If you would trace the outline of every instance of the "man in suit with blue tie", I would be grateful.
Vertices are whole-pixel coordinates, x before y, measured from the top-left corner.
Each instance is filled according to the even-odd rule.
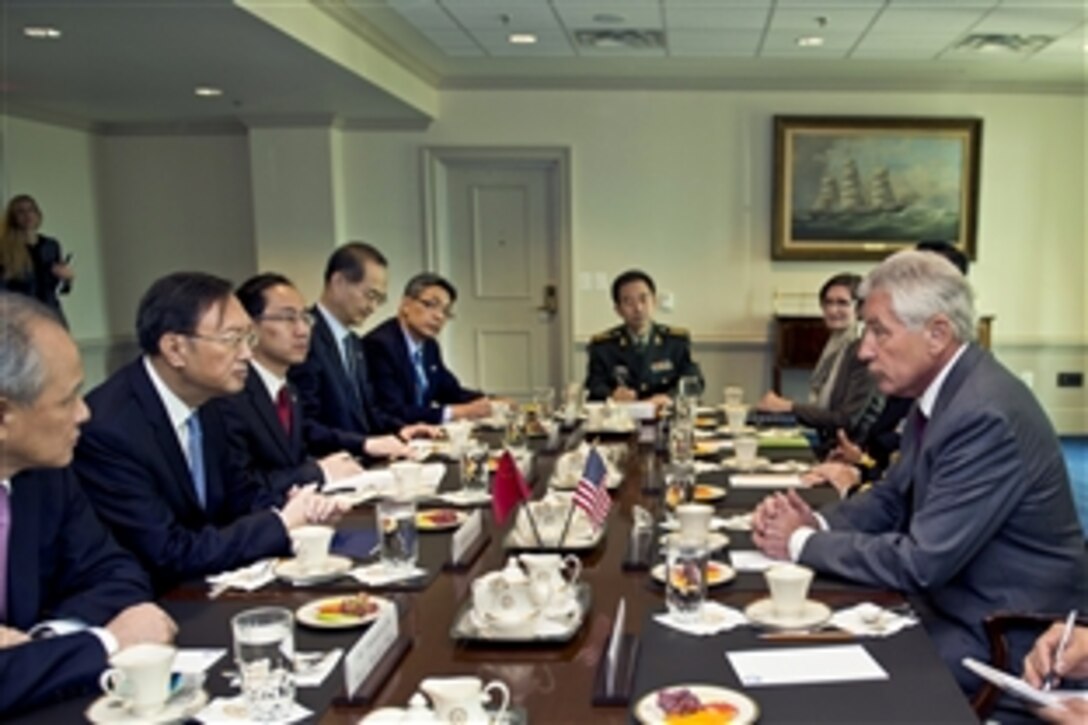
[[[361,473],[362,469],[350,454],[341,451],[316,460],[307,454],[302,437],[302,414],[294,388],[286,379],[289,368],[305,361],[309,348],[314,315],[306,308],[302,296],[289,279],[279,274],[265,273],[251,278],[237,288],[235,295],[253,321],[257,340],[244,390],[238,394],[217,399],[210,403],[221,410],[226,421],[232,454],[236,456],[237,466],[258,480],[262,486],[278,494],[284,494],[296,485],[313,482],[324,484]]]
[[[976,327],[971,286],[949,261],[935,254],[910,250],[895,254],[873,270],[861,287],[866,327],[859,352],[884,394],[916,398],[905,427],[901,455],[881,483],[815,515],[794,492],[769,498],[758,507],[754,519],[754,539],[763,552],[870,586],[893,589],[915,595],[923,606],[922,619],[939,652],[965,691],[973,691],[981,683],[959,664],[965,655],[986,661],[990,652],[983,628],[984,618],[998,611],[1062,612],[1088,605],[1088,575],[1083,534],[1076,514],[1063,457],[1053,428],[1029,388],[973,342]],[[1013,662],[1025,654],[1031,642],[1011,640]]]
[[[426,272],[414,276],[406,286],[397,316],[384,322],[365,336],[363,345],[373,382],[378,406],[389,414],[406,421],[435,424],[457,420],[481,418],[491,414],[491,404],[482,392],[464,388],[454,374],[444,365],[437,339],[447,320],[453,318],[452,307],[457,298],[456,288],[447,280],[436,274]]]
[[[122,545],[133,551],[151,573],[157,592],[183,581],[236,568],[263,558],[291,554],[290,529],[336,515],[338,505],[309,486],[293,492],[279,511],[272,507],[280,501],[232,466],[222,413],[206,403],[215,398],[240,392],[245,384],[255,335],[248,315],[233,294],[230,282],[204,273],[179,272],[157,280],[142,297],[137,314],[138,339],[143,355],[114,374],[87,397],[94,417],[85,427],[76,454],[76,470],[92,503]]]
[[[25,296],[0,293],[0,430],[0,717],[94,689],[109,655],[121,648],[138,643],[169,643],[177,627],[164,611],[149,602],[151,594],[147,576],[132,556],[119,547],[93,512],[69,467],[81,424],[89,415],[80,393],[83,373],[77,348],[52,312]]]
[[[408,456],[411,451],[405,441],[417,435],[434,435],[430,426],[408,425],[374,405],[374,393],[358,335],[351,329],[362,324],[387,297],[387,259],[374,246],[361,242],[350,242],[334,250],[327,263],[322,294],[313,311],[314,322],[309,353],[304,363],[290,369],[289,378],[298,390],[303,413],[303,436],[311,453],[319,455],[343,451],[363,456],[367,460]]]

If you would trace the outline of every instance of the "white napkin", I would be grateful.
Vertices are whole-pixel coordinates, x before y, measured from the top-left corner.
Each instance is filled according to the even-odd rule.
[[[231,588],[246,591],[253,591],[262,587],[274,580],[275,576],[273,569],[274,559],[264,559],[248,566],[222,573],[207,576],[206,581],[212,585],[212,592],[219,593]]]
[[[364,585],[374,587],[380,587],[393,583],[415,578],[422,575],[426,574],[426,570],[418,567],[404,568],[387,568],[381,561],[353,569],[348,574]]]
[[[475,491],[458,490],[454,491],[437,494],[434,498],[454,506],[472,506],[489,503],[491,499],[491,494],[486,491]]]
[[[708,636],[731,630],[748,622],[743,613],[736,609],[714,601],[704,601],[699,620],[694,622],[677,621],[676,616],[671,612],[666,612],[654,615],[654,619],[663,625],[694,636]]]
[[[317,687],[326,679],[336,666],[343,654],[343,648],[336,648],[325,653],[319,660],[313,662],[313,657],[322,653],[295,652],[296,664],[294,679],[297,686],[302,687]]]
[[[697,474],[700,473],[714,472],[723,470],[723,466],[719,463],[707,461],[696,460],[693,465],[694,470]]]
[[[204,723],[215,724],[223,723],[232,725],[238,723],[247,723],[251,722],[244,696],[240,695],[228,698],[220,697],[214,699],[203,709],[195,715],[194,719]],[[283,723],[290,723],[299,721],[311,716],[313,712],[296,702],[287,718],[276,722]]]
[[[738,572],[763,572],[773,565],[781,562],[766,556],[761,552],[754,550],[734,550],[730,552],[730,557],[733,568]]]
[[[730,477],[730,484],[735,488],[796,488],[802,485],[801,477],[797,474],[783,473],[751,473],[747,474],[735,474]]]
[[[173,672],[188,674],[198,674],[206,671],[226,654],[226,649],[218,648],[178,648],[172,667]]]
[[[866,602],[835,612],[829,622],[834,626],[858,636],[885,637],[892,635],[908,627],[916,625],[918,621],[915,617],[898,614],[870,602]]]
[[[744,514],[739,514],[728,517],[722,520],[722,526],[728,530],[737,531],[750,531],[752,528],[753,513],[746,513]]]

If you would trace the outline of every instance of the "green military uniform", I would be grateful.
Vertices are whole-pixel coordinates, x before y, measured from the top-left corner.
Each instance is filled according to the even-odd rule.
[[[703,380],[699,367],[692,361],[690,353],[690,335],[686,329],[653,323],[646,339],[637,341],[623,324],[594,336],[588,348],[589,364],[585,387],[591,400],[604,400],[620,385],[633,389],[641,400],[657,394],[674,394],[681,376],[697,376],[702,389]]]

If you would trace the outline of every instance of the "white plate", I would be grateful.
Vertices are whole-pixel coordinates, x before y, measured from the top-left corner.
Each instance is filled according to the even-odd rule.
[[[774,462],[767,466],[768,471],[779,473],[804,473],[810,471],[811,465],[802,461],[788,460],[789,461]]]
[[[322,629],[347,629],[361,626],[373,621],[380,615],[383,606],[393,606],[390,601],[381,597],[369,596],[370,600],[377,606],[372,612],[363,616],[339,615],[336,620],[324,620],[319,617],[319,610],[321,606],[341,601],[351,595],[327,597],[309,602],[296,610],[296,618],[298,622],[310,627]]]
[[[664,530],[670,532],[674,532],[679,530],[679,522],[674,518],[662,520],[659,526]],[[709,527],[711,531],[715,531],[725,528],[727,520],[717,516],[712,516]]]
[[[561,490],[572,490],[576,489],[580,481],[580,476],[573,479],[562,479],[557,475],[553,475],[550,481],[549,486],[554,489]],[[607,490],[617,490],[622,483],[623,479],[622,475],[618,476],[608,476],[606,483]]]
[[[820,602],[807,599],[799,615],[788,617],[781,616],[776,613],[770,598],[764,598],[750,604],[745,610],[745,615],[753,624],[778,629],[805,629],[818,626],[828,621],[831,617],[832,613],[828,606]]]
[[[657,700],[658,694],[664,690],[688,689],[704,704],[726,703],[734,707],[737,711],[730,722],[734,725],[747,725],[756,721],[759,716],[759,709],[755,702],[746,696],[734,690],[711,685],[693,684],[683,684],[655,690],[641,698],[635,706],[633,714],[638,721],[644,725],[661,725],[666,722],[666,714],[658,707]]]
[[[463,507],[474,507],[488,504],[491,500],[491,495],[488,491],[482,490],[477,491],[459,490],[437,494],[434,498],[452,506]]]
[[[719,426],[716,430],[723,435],[732,436],[757,434],[757,428],[753,426],[744,425],[739,430],[735,430],[727,424]]]
[[[101,696],[84,713],[88,720],[94,723],[137,723],[153,725],[186,721],[202,709],[208,701],[208,694],[202,689],[180,691],[171,697],[160,712],[153,715],[136,715],[127,709],[117,698],[110,696]]]
[[[742,471],[752,471],[770,468],[771,464],[768,458],[758,457],[750,462],[742,462],[734,456],[726,459],[721,462],[724,467]]]
[[[285,559],[278,562],[274,567],[274,572],[277,577],[296,585],[303,585],[321,583],[333,580],[342,576],[352,569],[353,564],[350,558],[337,555],[330,555],[314,568],[303,570],[297,559]]]
[[[710,551],[717,551],[724,548],[729,545],[730,541],[729,537],[722,533],[712,532],[707,535],[706,546]],[[667,545],[673,537],[678,536],[674,532],[661,537],[660,541],[662,545]]]
[[[713,587],[725,584],[733,580],[736,576],[735,570],[727,564],[716,561],[709,561],[708,566],[707,587]],[[664,584],[666,580],[665,574],[666,570],[666,564],[660,563],[651,569],[651,576],[657,581]]]
[[[455,518],[447,522],[436,522],[429,518],[427,514],[431,514],[450,509],[429,509],[420,511],[416,515],[417,530],[425,532],[432,531],[445,531],[458,528],[467,520],[468,514],[463,511],[451,511],[455,514]]]

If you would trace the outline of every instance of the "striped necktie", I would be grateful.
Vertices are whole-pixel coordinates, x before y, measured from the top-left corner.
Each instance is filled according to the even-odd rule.
[[[416,405],[421,407],[425,405],[429,389],[429,382],[427,377],[422,355],[422,349],[421,347],[414,350],[412,354],[413,365],[416,378],[416,389],[415,391]]]
[[[202,440],[202,428],[199,417],[198,412],[194,411],[185,422],[188,433],[188,462],[195,494],[202,509],[206,507],[207,499],[206,482]]]

